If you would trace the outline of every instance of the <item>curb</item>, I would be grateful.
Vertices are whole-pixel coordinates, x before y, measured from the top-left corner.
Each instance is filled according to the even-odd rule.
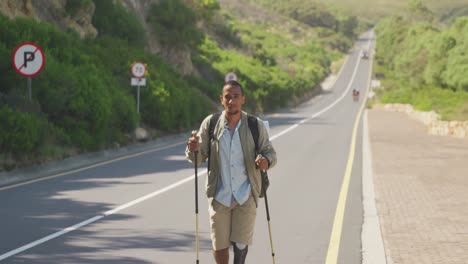
[[[386,257],[381,232],[379,218],[376,206],[372,169],[372,159],[368,129],[367,109],[364,114],[363,125],[363,169],[362,182],[363,216],[363,223],[361,236],[362,246],[362,264],[392,264],[393,262]]]

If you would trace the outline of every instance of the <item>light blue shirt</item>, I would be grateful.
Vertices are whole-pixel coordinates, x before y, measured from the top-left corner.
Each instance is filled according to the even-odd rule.
[[[231,131],[227,125],[227,120],[224,124],[225,128],[224,132],[219,141],[220,146],[219,151],[221,166],[221,182],[218,184],[215,199],[222,204],[230,208],[234,201],[241,205],[247,201],[251,192],[251,188],[244,162],[244,157],[242,149],[238,130],[242,121],[240,119],[233,133]]]

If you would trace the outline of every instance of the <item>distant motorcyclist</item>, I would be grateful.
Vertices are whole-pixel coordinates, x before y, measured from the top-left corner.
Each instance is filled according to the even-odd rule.
[[[360,94],[359,90],[353,89],[352,93],[353,99],[354,101],[358,101],[359,99],[359,94]]]

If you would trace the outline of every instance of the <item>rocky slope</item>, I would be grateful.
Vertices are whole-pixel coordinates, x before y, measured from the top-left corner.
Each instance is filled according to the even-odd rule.
[[[32,17],[39,21],[44,21],[55,25],[63,30],[73,29],[82,37],[88,36],[95,37],[98,33],[96,29],[91,23],[95,8],[94,4],[92,1],[84,7],[76,11],[76,13],[72,16],[65,11],[66,0],[2,0],[0,3],[0,13],[1,13],[11,18],[20,17]]]
[[[95,6],[93,1],[89,1],[89,4],[83,6],[71,15],[66,11],[67,0],[0,0],[0,13],[10,18],[21,17],[29,17],[41,21],[50,23],[65,31],[72,29],[76,31],[81,37],[96,37],[99,33],[92,23],[92,19],[95,11]],[[175,49],[171,47],[162,47],[159,43],[157,36],[148,24],[148,11],[151,4],[158,3],[158,0],[120,0],[123,6],[130,12],[136,15],[146,29],[148,40],[146,48],[152,53],[161,55],[170,64],[182,74],[187,75],[193,74],[196,70],[193,65],[191,59],[191,54],[189,49]]]

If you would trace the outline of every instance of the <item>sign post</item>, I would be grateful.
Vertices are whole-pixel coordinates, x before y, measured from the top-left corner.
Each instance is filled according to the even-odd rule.
[[[137,113],[139,113],[140,103],[140,85],[145,86],[146,84],[146,79],[142,77],[144,77],[146,73],[146,67],[144,63],[139,62],[135,62],[132,66],[131,68],[131,72],[134,78],[131,79],[131,85],[133,86],[137,86]]]
[[[43,51],[41,47],[36,44],[32,42],[25,42],[18,45],[15,49],[13,53],[12,60],[13,65],[17,73],[27,78],[28,92],[28,97],[31,102],[32,99],[32,78],[38,74],[43,70],[45,63],[45,56]]]

